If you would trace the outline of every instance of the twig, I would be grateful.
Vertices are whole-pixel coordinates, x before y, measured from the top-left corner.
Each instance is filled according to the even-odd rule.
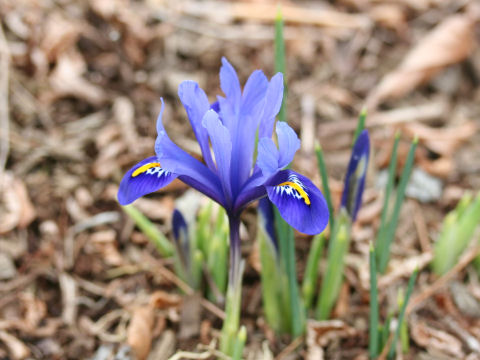
[[[275,357],[275,360],[280,360],[287,356],[294,351],[297,347],[301,345],[304,340],[304,337],[302,336],[298,336],[300,337],[295,338],[290,344]]]
[[[458,262],[452,269],[435,281],[432,285],[427,288],[421,293],[411,300],[407,308],[406,314],[409,314],[422,303],[429,298],[435,293],[446,285],[451,279],[471,262],[476,256],[480,254],[480,245],[472,247],[462,256]],[[475,237],[474,242],[478,241]]]
[[[9,119],[8,96],[9,74],[9,69],[10,55],[7,42],[3,30],[2,24],[0,22],[0,131],[2,135],[0,138],[0,187],[3,187],[3,176],[9,152]]]
[[[157,270],[160,274],[173,283],[181,290],[188,295],[192,295],[195,291],[185,282],[182,280],[171,271],[167,268],[161,265]],[[223,320],[225,319],[225,312],[219,308],[209,301],[202,297],[200,300],[201,305],[207,310],[218,317]]]

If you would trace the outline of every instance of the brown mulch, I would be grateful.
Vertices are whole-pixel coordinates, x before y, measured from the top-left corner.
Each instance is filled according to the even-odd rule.
[[[144,235],[126,218],[115,198],[122,175],[134,163],[152,154],[161,95],[166,103],[164,122],[172,139],[191,153],[199,150],[176,92],[180,82],[189,78],[198,82],[212,98],[219,93],[218,70],[223,55],[236,67],[242,82],[257,67],[273,76],[273,23],[278,4],[268,0],[236,2],[177,0],[119,0],[57,1],[1,0],[0,9],[0,359],[165,359],[181,350],[216,355],[213,347],[221,325],[222,305],[199,299],[173,275],[171,261],[160,257]],[[248,339],[245,354],[249,359],[267,358],[268,354],[279,359],[365,359],[368,355],[368,245],[378,226],[383,195],[376,181],[388,165],[395,131],[403,132],[399,155],[402,160],[414,135],[420,137],[415,166],[426,178],[441,183],[441,191],[426,200],[411,194],[404,203],[389,271],[379,279],[382,318],[397,307],[397,293],[418,264],[421,270],[409,310],[410,351],[400,357],[408,359],[480,358],[480,293],[477,272],[469,266],[478,248],[470,248],[447,278],[436,278],[429,269],[432,247],[444,216],[466,192],[480,190],[480,6],[476,0],[421,0],[363,1],[342,0],[314,2],[285,2],[288,94],[288,119],[303,141],[293,167],[320,183],[314,152],[315,139],[323,145],[333,194],[337,203],[358,113],[366,105],[373,152],[367,187],[347,263],[345,283],[331,323],[310,322],[305,340],[274,335],[263,320],[259,275],[251,264],[247,265],[242,321],[247,325]],[[174,203],[188,188],[178,182],[136,203],[168,235]],[[301,277],[310,239],[298,233],[298,266]],[[245,259],[254,251],[253,239],[244,238]],[[249,235],[254,231],[253,208],[245,217]]]

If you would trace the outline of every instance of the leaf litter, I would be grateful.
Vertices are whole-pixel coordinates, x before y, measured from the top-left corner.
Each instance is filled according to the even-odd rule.
[[[257,67],[272,75],[272,26],[277,4],[271,1],[220,2],[170,1],[143,1],[35,2],[6,0],[0,3],[2,35],[0,54],[0,142],[0,179],[0,343],[0,357],[52,359],[164,359],[180,350],[215,356],[211,341],[217,339],[223,313],[217,305],[197,296],[172,273],[170,261],[163,259],[123,215],[114,198],[123,171],[141,157],[151,156],[160,95],[167,100],[166,126],[175,141],[189,149],[196,150],[182,107],[174,99],[178,83],[187,78],[198,79],[209,93],[219,92],[215,74],[221,55],[233,59],[242,79]],[[405,358],[473,358],[479,354],[474,339],[480,335],[475,311],[479,296],[473,268],[468,266],[475,254],[471,249],[448,276],[435,279],[426,266],[442,219],[466,190],[480,190],[480,138],[478,4],[474,1],[405,0],[388,2],[344,0],[337,2],[285,4],[290,122],[306,143],[294,165],[320,183],[312,152],[312,142],[316,137],[324,148],[334,200],[338,203],[356,117],[365,102],[370,110],[366,125],[371,129],[375,160],[367,184],[366,203],[356,225],[341,298],[335,312],[340,317],[324,323],[309,321],[305,340],[276,336],[265,326],[261,306],[249,306],[242,320],[248,328],[247,358],[365,358],[367,345],[368,244],[378,226],[382,193],[372,185],[378,173],[387,166],[395,131],[403,130],[403,141],[398,153],[404,158],[408,142],[416,135],[420,140],[417,164],[429,177],[440,178],[444,186],[441,196],[423,204],[412,198],[415,220],[407,211],[402,213],[391,269],[379,279],[383,314],[395,304],[396,288],[403,287],[416,266],[423,268],[409,311],[410,352]],[[168,234],[174,202],[186,189],[174,182],[165,191],[138,202],[138,207]],[[258,273],[248,266],[245,294],[255,294],[259,285]],[[311,239],[299,235],[297,243],[300,275]],[[244,249],[254,249],[250,238]],[[443,319],[452,319],[450,328]]]

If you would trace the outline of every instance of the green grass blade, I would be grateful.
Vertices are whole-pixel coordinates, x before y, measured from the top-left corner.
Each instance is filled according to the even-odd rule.
[[[412,273],[408,283],[406,295],[404,300],[399,314],[397,327],[388,354],[388,359],[393,359],[395,354],[396,344],[400,335],[401,328],[404,318],[406,309],[411,295],[413,291],[414,285],[419,271],[418,268]]]
[[[383,251],[380,258],[380,264],[379,269],[381,273],[384,273],[387,267],[390,254],[390,247],[393,240],[398,223],[401,207],[404,201],[406,188],[412,171],[414,160],[415,151],[418,144],[418,140],[416,137],[412,143],[407,158],[406,163],[402,172],[399,183],[392,215],[385,233],[386,233],[385,241]]]
[[[283,33],[283,29],[284,25],[282,13],[279,7],[275,20],[275,38],[274,42],[275,48],[275,72],[281,72],[284,76],[284,93],[283,102],[277,118],[281,121],[286,121],[286,101],[287,93],[286,70],[286,66],[285,43]]]
[[[323,252],[325,240],[324,234],[319,234],[314,237],[312,243],[309,253],[305,272],[302,287],[302,291],[305,308],[309,310],[312,304],[316,286],[318,278],[318,264]]]
[[[233,351],[232,360],[241,360],[242,358],[243,350],[246,342],[247,336],[247,332],[245,326],[241,326],[239,331],[238,332]]]
[[[327,262],[327,268],[322,281],[321,292],[317,303],[316,316],[319,320],[326,320],[329,316],[338,296],[343,278],[344,260],[349,248],[350,238],[350,219],[346,212],[342,212],[336,223],[335,228],[332,233],[329,243]]]
[[[351,146],[353,147],[358,137],[365,127],[367,112],[366,108],[363,108],[360,113],[356,129],[354,133],[353,141]]]
[[[378,348],[379,336],[379,331],[378,327],[379,323],[379,315],[378,292],[377,281],[376,258],[374,244],[370,244],[369,258],[370,272],[370,303],[369,326],[369,354],[371,359],[375,359],[378,355],[379,347]]]
[[[275,221],[279,243],[280,258],[286,275],[287,289],[287,301],[284,301],[290,309],[285,309],[285,313],[290,315],[291,333],[295,337],[301,335],[304,331],[305,318],[302,310],[296,274],[295,256],[294,235],[293,230],[281,217],[277,209],[275,209]],[[286,110],[287,88],[286,73],[285,44],[283,34],[283,16],[279,8],[275,21],[275,70],[284,74],[284,95],[281,109],[278,118],[281,121],[286,121]]]
[[[323,191],[327,204],[330,215],[330,228],[333,228],[334,218],[334,211],[331,196],[328,178],[328,173],[327,173],[325,161],[323,155],[323,151],[320,145],[317,142],[315,150],[320,174],[321,175]]]
[[[383,254],[385,247],[385,240],[388,219],[389,205],[390,199],[394,184],[397,162],[398,144],[399,146],[400,134],[396,133],[391,158],[389,165],[387,182],[385,190],[385,194],[381,216],[380,226],[378,230],[376,244],[375,243],[376,248],[377,264],[379,266],[381,254]]]
[[[136,208],[132,205],[122,206],[123,211],[134,221],[136,225],[147,237],[155,246],[161,255],[165,257],[169,257],[173,255],[174,251],[174,247],[170,242],[147,217]]]
[[[285,314],[289,314],[290,331],[293,337],[299,336],[304,332],[305,324],[305,315],[302,308],[297,280],[295,255],[294,234],[293,229],[282,219],[278,209],[275,208],[275,222],[279,244],[279,250],[283,269],[286,275],[287,289],[286,293],[288,298],[285,302],[288,307],[285,312]]]

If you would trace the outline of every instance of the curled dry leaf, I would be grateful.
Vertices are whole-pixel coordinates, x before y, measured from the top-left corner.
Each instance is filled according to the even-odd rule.
[[[164,309],[172,307],[176,307],[181,304],[182,299],[179,295],[162,291],[158,291],[154,292],[151,296],[150,300],[150,304],[153,308],[160,309]]]
[[[4,343],[7,348],[12,359],[17,360],[21,360],[26,358],[30,355],[30,351],[26,345],[18,339],[12,335],[4,331],[0,330],[0,341]]]
[[[73,47],[77,40],[82,28],[81,24],[70,19],[66,19],[60,13],[56,12],[47,17],[47,20],[44,29],[43,37],[40,46],[40,48],[50,62],[55,61],[60,55]]]
[[[3,183],[0,183],[0,234],[10,231],[16,227],[24,228],[30,224],[35,219],[36,215],[35,209],[29,198],[27,190],[24,183],[10,172],[5,172],[2,178]]]
[[[152,330],[155,318],[154,313],[154,307],[150,305],[145,305],[136,308],[133,312],[132,318],[129,325],[127,333],[127,342],[133,350],[138,360],[142,360],[146,359],[150,351],[152,339]]]
[[[62,54],[58,57],[56,66],[49,78],[52,89],[53,89],[52,100],[64,96],[74,96],[82,99],[95,105],[100,105],[107,99],[103,89],[89,82],[82,76],[86,69],[86,65],[82,56],[74,50],[72,50]]]
[[[468,57],[474,47],[475,42],[474,31],[475,22],[473,18],[467,15],[453,15],[444,20],[421,40],[406,56],[399,66],[392,72],[386,75],[377,87],[372,91],[367,100],[367,106],[371,109],[376,108],[379,103],[388,98],[398,98],[406,94],[421,84],[426,82],[447,66],[458,63]]]
[[[423,322],[411,320],[410,325],[410,331],[412,339],[419,345],[425,347],[429,353],[446,355],[456,359],[462,359],[465,355],[462,349],[462,345],[461,341],[448,333],[438,329],[429,326]]]
[[[332,341],[341,338],[347,338],[355,336],[358,332],[356,330],[348,325],[344,322],[340,320],[317,321],[313,320],[308,320],[307,325],[307,339],[322,347],[326,346]]]
[[[476,133],[477,127],[473,121],[468,121],[458,126],[452,127],[435,128],[419,123],[414,123],[406,124],[404,127],[405,132],[412,136],[417,136],[422,143],[428,148],[436,153],[441,155],[452,156],[457,148],[464,142],[470,138]]]

